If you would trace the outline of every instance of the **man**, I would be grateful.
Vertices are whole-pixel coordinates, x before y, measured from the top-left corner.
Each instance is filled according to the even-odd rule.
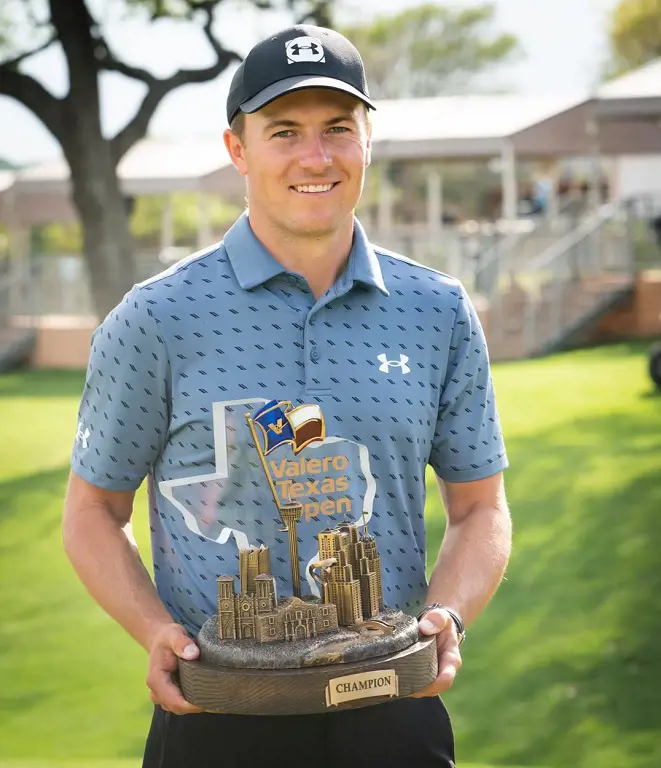
[[[510,525],[501,472],[507,466],[482,330],[468,297],[458,281],[371,245],[354,217],[371,151],[370,101],[361,58],[349,41],[331,30],[297,25],[257,45],[236,72],[228,99],[225,144],[235,166],[247,179],[248,209],[222,241],[133,289],[94,334],[63,523],[66,551],[90,593],[150,654],[147,681],[155,709],[143,765],[169,768],[254,765],[387,766],[453,766],[454,750],[449,718],[438,695],[450,687],[461,664],[459,648],[464,629],[484,608],[502,578],[510,548]],[[305,564],[320,530],[342,521],[367,521],[382,553],[384,602],[415,616],[423,610],[420,631],[437,636],[439,671],[437,680],[417,697],[361,709],[297,717],[247,717],[202,713],[184,699],[174,676],[178,658],[194,660],[199,652],[193,639],[216,605],[216,577],[238,573],[237,543],[268,544],[280,594],[292,594],[286,543],[243,414],[270,400],[320,406],[329,439],[293,458],[293,452],[268,455],[276,492],[303,503],[306,511],[298,527],[300,560]],[[449,522],[429,585],[425,577],[424,498],[427,463],[438,476]],[[148,476],[155,588],[127,536],[136,488]]]

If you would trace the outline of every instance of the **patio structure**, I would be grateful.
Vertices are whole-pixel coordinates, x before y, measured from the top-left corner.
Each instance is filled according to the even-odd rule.
[[[558,229],[561,205],[557,192],[561,158],[585,157],[592,174],[590,210],[608,220],[609,212],[600,211],[600,159],[627,154],[661,154],[661,60],[603,86],[587,99],[575,100],[508,95],[443,97],[379,102],[373,118],[373,176],[379,180],[375,210],[360,212],[372,240],[462,278],[474,295],[487,327],[503,327],[503,277],[534,270],[537,256],[548,275],[548,258],[566,247],[578,220],[571,219]],[[219,135],[178,141],[151,139],[137,143],[120,164],[119,175],[125,195],[168,195],[184,190],[197,193],[200,212],[197,239],[200,248],[212,241],[207,206],[210,195],[241,203],[244,197],[244,180],[230,164]],[[13,269],[0,287],[0,302],[8,309],[0,326],[8,327],[10,315],[32,316],[39,310],[24,303],[29,227],[53,221],[75,221],[75,213],[69,201],[68,169],[62,160],[14,173],[0,172],[0,221],[10,225]],[[456,246],[466,242],[458,228],[445,226],[443,165],[461,159],[470,159],[491,167],[499,180],[501,207],[493,227],[495,248],[484,248],[488,240],[477,236],[473,252]],[[426,207],[422,220],[404,223],[395,220],[394,166],[416,163],[426,175]],[[517,164],[526,160],[542,161],[551,182],[545,225],[519,216],[520,191]],[[159,253],[150,254],[149,270],[156,272],[173,244],[172,210],[168,203],[164,206]],[[503,347],[502,356],[517,356],[539,348],[539,339],[529,338],[527,342]],[[95,319],[68,318],[67,322],[88,335]],[[596,228],[601,237],[617,229],[597,221]],[[90,312],[89,303],[76,300],[76,307]]]

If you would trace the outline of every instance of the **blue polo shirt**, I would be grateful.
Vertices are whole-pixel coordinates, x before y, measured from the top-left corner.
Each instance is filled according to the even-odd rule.
[[[302,593],[316,592],[307,566],[318,557],[316,534],[343,522],[363,522],[376,539],[382,559],[385,603],[415,615],[425,600],[425,470],[428,463],[445,481],[462,482],[485,478],[507,467],[483,331],[462,284],[450,277],[370,244],[357,220],[348,264],[334,285],[316,301],[303,276],[287,272],[255,238],[246,213],[234,225],[221,243],[194,255],[131,290],[94,333],[72,460],[73,471],[90,483],[108,490],[136,490],[146,476],[149,480],[150,518],[156,587],[173,618],[194,634],[217,609],[216,577],[238,574],[238,548],[267,545],[279,596],[292,594],[288,539],[275,502],[300,501],[304,511],[297,528]],[[318,407],[297,412],[318,417],[302,425],[316,438],[301,450],[285,439],[269,446],[250,418],[273,399],[285,414],[304,404]]]

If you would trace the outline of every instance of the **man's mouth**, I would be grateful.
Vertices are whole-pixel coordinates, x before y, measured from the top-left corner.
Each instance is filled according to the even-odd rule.
[[[299,193],[306,194],[322,194],[330,191],[340,182],[336,182],[332,183],[307,185],[295,185],[291,187],[294,190]]]

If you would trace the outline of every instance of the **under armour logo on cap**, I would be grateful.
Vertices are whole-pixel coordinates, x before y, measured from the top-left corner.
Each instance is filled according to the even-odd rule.
[[[320,40],[312,37],[299,37],[286,42],[286,51],[288,63],[293,64],[303,62],[318,62],[325,63],[325,52]]]
[[[400,368],[402,375],[410,374],[411,370],[408,365],[409,357],[400,353],[400,359],[392,361],[387,359],[387,355],[384,353],[377,356],[377,358],[381,363],[379,370],[380,372],[389,373],[390,368]]]

